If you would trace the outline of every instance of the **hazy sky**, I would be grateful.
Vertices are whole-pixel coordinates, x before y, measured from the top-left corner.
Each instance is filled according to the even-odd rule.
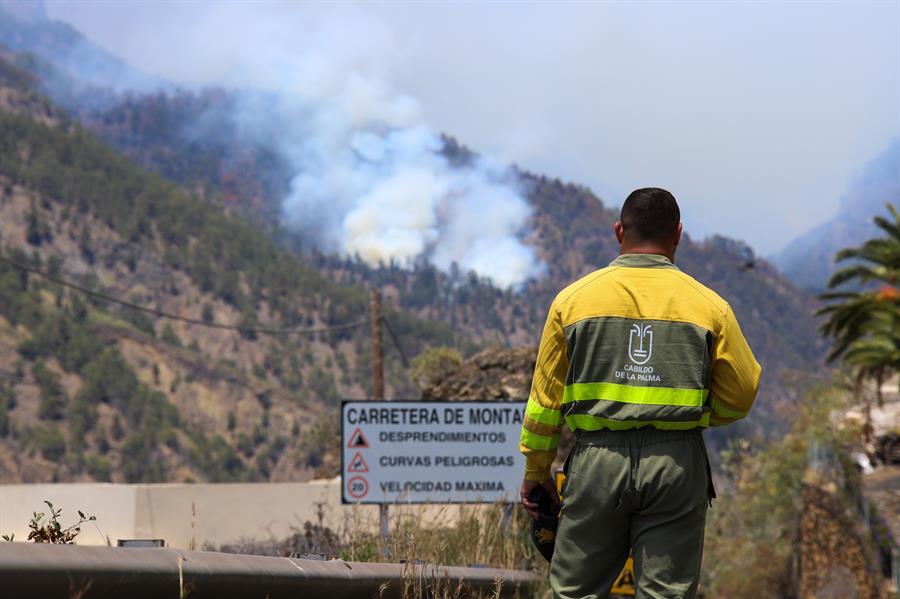
[[[364,4],[163,2],[47,1],[49,16],[66,21],[109,50],[143,70],[184,82],[235,82],[235,67],[267,41],[269,50],[321,43],[325,51],[342,55],[338,63],[379,76],[391,93],[416,98],[429,125],[458,137],[473,149],[542,173],[589,185],[609,204],[618,206],[632,188],[651,185],[669,188],[681,202],[686,229],[697,237],[717,232],[748,241],[764,255],[778,250],[794,237],[833,215],[850,179],[900,133],[900,2],[744,2],[402,3]]]

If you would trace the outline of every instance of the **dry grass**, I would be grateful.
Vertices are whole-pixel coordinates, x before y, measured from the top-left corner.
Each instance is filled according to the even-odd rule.
[[[546,599],[551,596],[547,580],[549,566],[532,545],[530,534],[531,521],[520,507],[501,504],[467,505],[390,505],[389,510],[389,529],[385,539],[380,533],[377,519],[370,510],[354,509],[337,531],[324,525],[326,508],[320,505],[318,523],[307,522],[290,536],[282,540],[256,541],[246,540],[217,548],[221,551],[261,555],[295,556],[306,553],[321,554],[350,561],[404,563],[406,567],[400,590],[387,585],[382,588],[382,597],[400,596],[405,599],[422,598],[447,599],[466,598],[485,599],[509,595],[509,587],[503,588],[500,580],[490,592],[472,590],[466,582],[450,577],[446,566],[498,568],[531,571],[542,581],[519,596],[523,599]],[[211,545],[204,549],[216,550]]]
[[[542,598],[549,597],[549,588],[546,584],[548,565],[533,547],[530,537],[530,520],[518,506],[492,505],[443,505],[425,511],[415,506],[391,506],[389,531],[386,540],[374,532],[370,522],[351,519],[342,535],[343,545],[340,557],[349,561],[371,561],[404,562],[409,565],[409,575],[404,577],[403,597],[432,597],[443,599],[462,597],[500,597],[500,582],[491,593],[475,593],[465,585],[465,581],[451,580],[438,566],[484,567],[533,571],[544,581],[522,597]]]

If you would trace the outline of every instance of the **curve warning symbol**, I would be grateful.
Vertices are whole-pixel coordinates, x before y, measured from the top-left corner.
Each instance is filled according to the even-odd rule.
[[[358,500],[363,498],[367,495],[369,488],[368,482],[364,478],[357,476],[350,479],[347,484],[347,493],[353,498]]]
[[[347,467],[347,472],[356,473],[364,473],[369,472],[369,468],[366,462],[362,456],[360,452],[356,452],[352,459],[349,463]]]
[[[360,449],[370,447],[360,428],[358,426],[351,436],[347,447],[353,449]]]

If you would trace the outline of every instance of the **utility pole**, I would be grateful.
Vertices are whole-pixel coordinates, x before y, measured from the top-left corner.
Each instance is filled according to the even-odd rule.
[[[371,292],[372,357],[372,400],[379,401],[384,399],[383,356],[382,333],[381,327],[382,319],[380,294],[373,285]],[[379,506],[379,511],[381,546],[381,553],[382,559],[388,559],[389,516],[388,505],[382,502]]]
[[[380,294],[374,286],[371,290],[371,315],[372,337],[372,367],[373,371],[372,386],[372,400],[384,400],[383,360],[383,352],[381,322],[382,318],[381,309],[381,301]]]

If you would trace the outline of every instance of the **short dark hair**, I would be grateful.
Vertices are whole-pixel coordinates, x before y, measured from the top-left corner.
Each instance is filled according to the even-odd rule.
[[[660,188],[642,188],[634,191],[627,197],[621,209],[620,220],[625,234],[635,240],[650,241],[659,240],[671,235],[676,229],[680,221],[680,211],[674,196],[669,192]]]

